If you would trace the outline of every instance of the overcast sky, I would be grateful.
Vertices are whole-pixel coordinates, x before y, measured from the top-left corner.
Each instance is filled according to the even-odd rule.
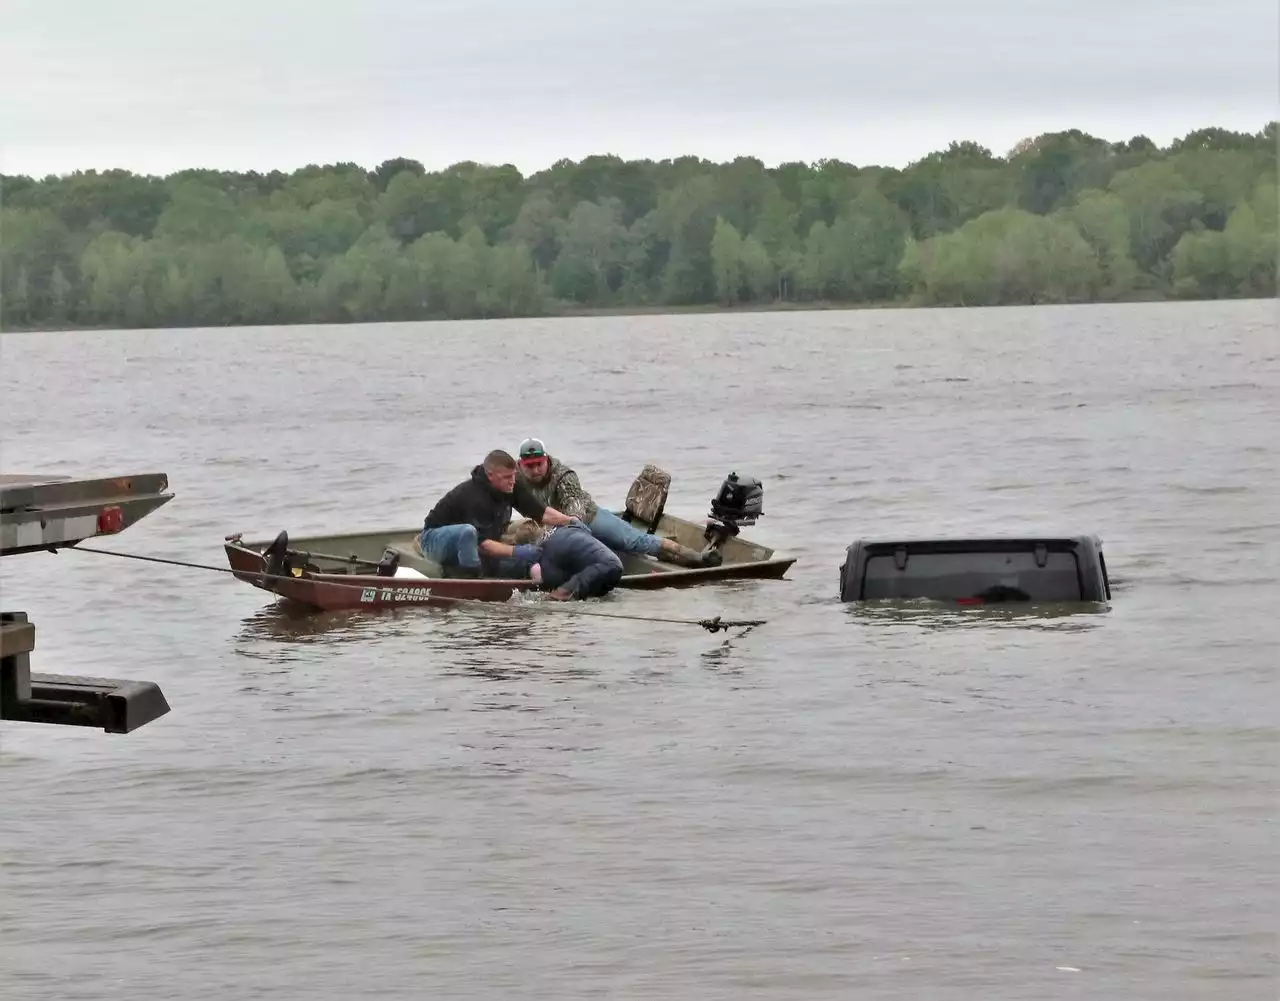
[[[1022,137],[1075,126],[1113,141],[1143,133],[1159,143],[1207,124],[1253,131],[1277,115],[1280,32],[1277,0],[917,0],[680,0],[539,0],[216,0],[0,0],[0,171],[38,175],[112,166],[159,174],[190,166],[263,170],[345,160],[371,166],[396,155],[417,158],[433,170],[464,159],[514,164],[527,174],[562,158],[609,152],[630,158],[695,154],[718,160],[750,153],[768,163],[835,157],[861,164],[903,165],[955,139],[973,139],[1002,154]]]

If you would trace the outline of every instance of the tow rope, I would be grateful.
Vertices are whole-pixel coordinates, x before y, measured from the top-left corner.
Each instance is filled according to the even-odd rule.
[[[573,603],[539,603],[539,608],[582,616],[621,619],[636,621],[699,626],[712,633],[737,628],[747,629],[766,624],[767,620],[745,619],[725,619],[719,615],[712,618],[696,619],[639,615],[614,612],[605,612],[575,607]],[[85,547],[77,545],[68,547],[68,551],[89,553],[234,575],[240,578],[253,578],[261,580],[283,580],[298,581],[297,577],[267,573],[262,571],[246,571],[186,561]],[[495,602],[433,594],[432,599],[465,606],[477,606],[487,610],[516,611],[529,606],[514,607],[504,602]],[[362,585],[325,581],[327,586],[364,590]]]

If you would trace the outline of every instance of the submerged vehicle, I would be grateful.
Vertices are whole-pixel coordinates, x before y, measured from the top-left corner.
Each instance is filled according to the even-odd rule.
[[[291,539],[285,530],[271,540],[245,541],[239,532],[224,538],[224,551],[236,578],[298,604],[325,610],[450,604],[455,599],[505,602],[515,593],[540,589],[538,582],[525,578],[451,578],[440,565],[424,556],[417,544],[421,526]],[[712,501],[709,516],[701,523],[667,514],[665,508],[671,477],[659,468],[647,465],[629,489],[623,510],[613,512],[637,528],[718,556],[707,565],[687,568],[635,553],[618,553],[625,567],[618,589],[650,589],[688,586],[737,579],[780,579],[796,559],[740,537],[741,527],[755,524],[762,513],[763,488],[757,479],[730,474]]]
[[[972,605],[1002,602],[1107,602],[1112,595],[1100,538],[1093,534],[1069,536],[1053,536],[911,540],[857,540],[850,545],[840,569],[840,600],[846,602],[881,600],[931,599]]]

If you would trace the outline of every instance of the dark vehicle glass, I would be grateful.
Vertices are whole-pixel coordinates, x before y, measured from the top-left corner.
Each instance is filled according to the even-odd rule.
[[[988,602],[1013,601],[1055,602],[1106,601],[1111,597],[1100,541],[1095,535],[1064,538],[860,541],[851,544],[841,572],[841,600],[846,601],[900,599]]]

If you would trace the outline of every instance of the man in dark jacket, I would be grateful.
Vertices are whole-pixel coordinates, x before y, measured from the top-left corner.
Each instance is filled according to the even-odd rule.
[[[438,501],[424,520],[424,528],[417,541],[423,555],[444,567],[447,575],[463,577],[500,576],[518,566],[526,567],[534,561],[530,547],[514,547],[500,541],[511,519],[513,507],[527,518],[553,526],[568,524],[571,518],[544,504],[517,477],[517,461],[505,451],[493,450],[472,471],[470,478],[455,486]]]
[[[619,555],[595,538],[587,526],[575,517],[567,526],[545,527],[527,518],[504,536],[504,540],[521,552],[521,557],[534,559],[528,575],[551,590],[548,596],[554,600],[571,600],[602,596],[614,589],[623,576],[624,568]]]

